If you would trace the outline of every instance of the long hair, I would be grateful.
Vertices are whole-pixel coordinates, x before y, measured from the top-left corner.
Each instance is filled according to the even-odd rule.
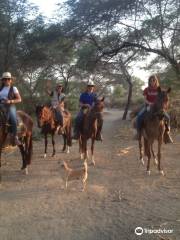
[[[155,82],[155,86],[156,88],[159,87],[160,83],[159,85],[159,80],[157,76],[158,75],[153,74],[155,75],[151,75],[148,80],[148,87],[151,87],[151,81],[154,80]]]

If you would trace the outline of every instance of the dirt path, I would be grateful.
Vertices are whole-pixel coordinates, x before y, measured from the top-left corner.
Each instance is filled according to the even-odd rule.
[[[56,157],[50,158],[52,148],[49,146],[49,153],[46,159],[43,158],[43,142],[35,142],[33,162],[29,170],[29,176],[24,176],[20,171],[19,153],[16,152],[8,156],[3,156],[7,164],[2,166],[3,183],[0,189],[0,240],[95,240],[134,240],[138,239],[145,240],[147,239],[152,240],[180,240],[180,161],[179,157],[180,149],[180,135],[173,136],[176,142],[172,145],[163,146],[163,163],[166,176],[163,177],[159,175],[153,163],[152,166],[152,176],[146,176],[144,167],[139,164],[138,155],[137,142],[132,139],[132,132],[130,122],[120,120],[121,112],[114,110],[105,114],[104,135],[103,143],[96,143],[96,167],[89,167],[89,177],[86,192],[80,192],[81,186],[79,181],[70,182],[68,190],[64,190],[64,184],[63,175],[64,171],[61,165],[61,160],[70,160],[72,165],[80,164],[77,144],[74,144],[69,155],[62,153],[58,148]],[[173,233],[165,234],[160,233],[150,234],[145,233],[141,236],[137,236],[134,232],[136,227],[141,227],[144,229],[160,229],[173,230]]]

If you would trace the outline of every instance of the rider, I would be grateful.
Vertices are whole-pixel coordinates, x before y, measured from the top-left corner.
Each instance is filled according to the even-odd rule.
[[[143,92],[145,102],[144,106],[140,111],[137,116],[137,134],[136,139],[139,139],[140,135],[140,132],[142,124],[144,117],[145,112],[150,110],[150,108],[156,101],[157,95],[158,93],[159,81],[156,75],[151,75],[148,80],[148,87],[145,88]],[[172,143],[173,141],[170,135],[170,118],[167,112],[164,112],[166,124],[166,139],[167,143]]]
[[[63,85],[60,83],[58,83],[53,91],[51,91],[48,89],[47,88],[47,93],[51,98],[51,105],[54,111],[55,115],[55,117],[57,121],[61,128],[63,127],[63,117],[62,113],[64,110],[64,104],[65,94],[63,92]]]
[[[1,81],[0,92],[0,105],[5,106],[6,109],[8,113],[8,118],[11,124],[11,130],[14,140],[14,144],[17,145],[21,145],[21,143],[18,138],[17,131],[17,123],[16,108],[15,104],[21,102],[21,97],[18,90],[15,86],[13,86],[11,73],[9,72],[4,72],[2,75]]]
[[[86,90],[82,93],[81,94],[79,100],[80,111],[78,113],[75,119],[74,131],[73,138],[77,140],[79,138],[81,123],[82,125],[83,113],[83,107],[92,107],[96,101],[97,100],[97,96],[95,92],[94,91],[95,84],[94,83],[92,80],[89,80],[87,84]],[[98,141],[102,141],[101,128],[102,130],[102,120],[99,124],[96,136],[96,140]]]

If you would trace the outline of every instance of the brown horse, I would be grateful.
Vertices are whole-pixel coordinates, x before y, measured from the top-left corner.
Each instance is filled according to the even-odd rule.
[[[22,158],[22,165],[21,169],[26,171],[25,172],[27,175],[28,173],[28,165],[30,165],[32,156],[32,148],[33,150],[32,141],[32,136],[33,122],[30,116],[29,115],[22,111],[17,111],[17,116],[19,124],[18,129],[18,134],[21,144],[22,145],[18,145]],[[8,123],[7,115],[4,109],[0,108],[0,183],[1,181],[1,155],[4,149],[5,146],[6,148],[6,141],[9,135],[8,134],[8,126],[10,126]]]
[[[152,107],[150,111],[145,114],[144,119],[140,133],[139,143],[140,159],[143,164],[144,162],[143,158],[142,143],[142,136],[144,140],[144,152],[148,159],[147,164],[147,172],[150,176],[150,166],[151,154],[153,155],[155,162],[155,164],[157,160],[157,164],[159,172],[163,175],[164,175],[164,173],[161,162],[161,147],[164,140],[166,127],[165,122],[165,116],[164,112],[167,110],[168,106],[169,99],[168,95],[171,91],[170,87],[166,92],[166,90],[162,90],[159,86],[158,91],[157,99],[155,103]],[[157,157],[158,159],[156,160],[155,155],[153,149],[153,144],[156,139],[158,143],[158,150]]]
[[[104,96],[102,99],[98,99],[95,103],[93,107],[85,107],[83,110],[83,115],[82,126],[80,130],[79,144],[79,148],[81,155],[81,159],[84,159],[84,161],[87,161],[88,156],[87,149],[87,143],[88,139],[91,139],[91,160],[93,165],[95,165],[94,154],[94,146],[97,133],[99,127],[103,127],[101,126],[99,126],[99,122],[102,122],[102,116],[104,105]]]
[[[46,157],[47,153],[47,149],[48,139],[47,137],[49,133],[51,136],[53,149],[52,158],[55,154],[55,143],[54,136],[57,130],[58,125],[55,119],[55,117],[53,109],[51,107],[44,105],[40,105],[36,107],[36,114],[38,127],[42,129],[42,133],[44,136],[45,142],[45,146],[44,157]],[[72,144],[71,132],[72,124],[72,119],[71,115],[68,111],[64,110],[63,113],[63,125],[62,134],[64,142],[63,149],[62,148],[63,153],[66,149],[68,154],[69,152],[69,148]]]

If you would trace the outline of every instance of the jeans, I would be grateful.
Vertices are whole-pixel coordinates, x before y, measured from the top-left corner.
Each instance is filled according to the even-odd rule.
[[[83,116],[83,110],[81,109],[78,113],[75,119],[74,130],[74,132],[75,134],[80,132],[80,128],[82,124]]]
[[[63,127],[63,117],[61,111],[55,108],[54,111],[55,113],[55,117],[58,122],[60,125],[61,126]]]
[[[137,116],[137,131],[140,131],[142,124],[145,112],[146,112],[146,107],[144,106],[140,111]]]
[[[11,131],[14,136],[18,135],[17,134],[17,120],[16,109],[15,105],[10,105],[8,108],[8,118],[10,122],[11,126]]]

